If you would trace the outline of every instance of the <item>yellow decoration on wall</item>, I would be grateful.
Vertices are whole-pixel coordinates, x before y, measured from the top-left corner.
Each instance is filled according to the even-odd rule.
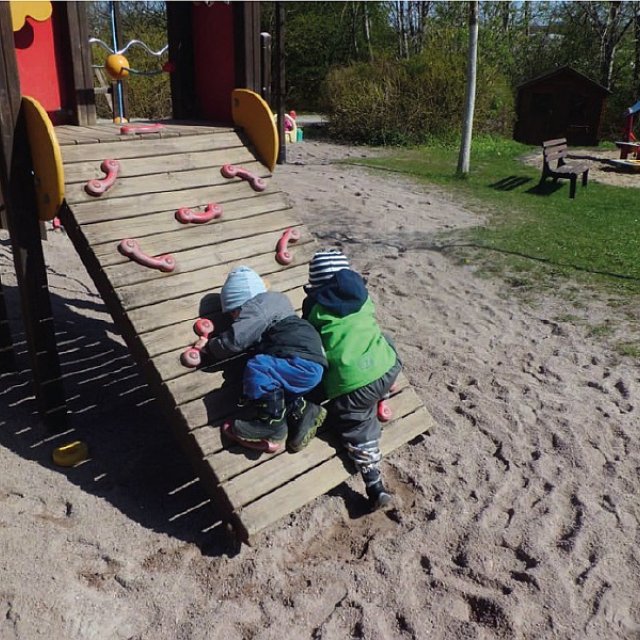
[[[22,107],[25,113],[29,143],[31,152],[39,219],[45,221],[52,220],[57,214],[64,199],[64,174],[61,154],[54,128],[46,112],[39,102],[32,97],[22,96]]]
[[[268,104],[263,98],[254,92],[247,89],[235,89],[232,93],[232,116],[235,124],[243,129],[255,147],[260,159],[271,172],[275,169],[278,152],[279,142],[277,129]]]
[[[16,32],[22,29],[28,17],[40,22],[48,20],[52,14],[52,2],[44,0],[23,0],[19,1],[13,0],[10,3],[13,31]]]

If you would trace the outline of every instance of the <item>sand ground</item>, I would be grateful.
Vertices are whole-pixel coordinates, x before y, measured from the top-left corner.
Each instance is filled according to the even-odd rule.
[[[591,335],[588,326],[612,319],[619,334],[632,330],[606,301],[587,294],[580,300],[546,296],[524,304],[504,282],[479,277],[473,266],[453,260],[438,241],[440,233],[482,224],[482,218],[443,192],[397,176],[332,163],[339,158],[374,152],[310,141],[289,147],[288,164],[275,172],[301,218],[323,246],[340,246],[367,278],[383,325],[395,337],[407,375],[439,426],[414,444],[404,446],[385,459],[384,472],[400,506],[395,516],[366,513],[357,477],[266,530],[252,547],[234,548],[216,526],[215,513],[175,442],[65,234],[52,234],[45,245],[54,310],[73,426],[72,432],[54,438],[38,424],[27,371],[0,377],[0,638],[26,640],[42,637],[71,640],[346,639],[640,638],[639,413],[640,369],[637,362],[617,356],[608,339]],[[26,355],[17,312],[18,301],[6,236],[0,237],[0,273],[11,308],[19,361],[25,367]],[[55,443],[74,437],[88,441],[92,456],[87,463],[68,471],[50,463]]]

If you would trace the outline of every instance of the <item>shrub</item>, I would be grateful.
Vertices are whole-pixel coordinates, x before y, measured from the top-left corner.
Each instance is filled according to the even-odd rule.
[[[330,122],[330,133],[339,139],[368,144],[421,144],[432,138],[459,135],[463,113],[466,77],[466,63],[464,51],[452,47],[431,47],[423,53],[409,60],[399,61],[380,58],[371,63],[360,63],[332,70],[328,75],[325,88]],[[476,98],[474,132],[510,136],[513,121],[513,96],[507,79],[499,70],[479,65]]]

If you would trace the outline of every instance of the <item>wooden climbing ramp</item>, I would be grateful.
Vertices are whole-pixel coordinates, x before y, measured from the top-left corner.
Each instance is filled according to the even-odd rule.
[[[245,263],[262,275],[272,289],[287,293],[297,309],[301,308],[309,261],[317,247],[310,233],[297,221],[285,195],[257,157],[240,129],[166,122],[160,131],[121,135],[119,126],[110,124],[87,127],[57,126],[56,134],[61,147],[65,178],[65,202],[60,213],[61,221],[124,338],[223,520],[231,523],[241,540],[248,542],[254,534],[346,480],[354,471],[336,438],[326,429],[301,453],[258,454],[221,440],[220,425],[235,412],[242,359],[191,369],[181,365],[180,355],[197,339],[193,325],[198,318],[207,317],[220,329],[224,324],[217,295],[230,268]],[[432,418],[403,377],[389,402],[394,418],[385,424],[381,446],[386,454],[433,427]],[[123,239],[133,240],[148,257],[169,256],[161,265],[174,264],[172,272],[144,266],[124,255],[118,248]],[[222,215],[203,223],[180,223],[174,214],[183,207],[201,215],[212,204],[221,205]],[[296,229],[301,238],[289,246],[292,262],[282,265],[276,258],[276,248],[285,230]],[[222,170],[226,164],[242,167],[267,183],[263,190],[239,176],[225,177]],[[117,160],[117,176],[111,175],[114,164],[104,161]]]

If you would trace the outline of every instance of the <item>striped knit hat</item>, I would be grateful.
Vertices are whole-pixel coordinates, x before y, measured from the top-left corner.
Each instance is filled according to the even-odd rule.
[[[346,256],[337,249],[329,249],[316,252],[309,264],[309,279],[308,288],[316,288],[326,283],[339,271],[345,269],[350,269],[350,265]]]

